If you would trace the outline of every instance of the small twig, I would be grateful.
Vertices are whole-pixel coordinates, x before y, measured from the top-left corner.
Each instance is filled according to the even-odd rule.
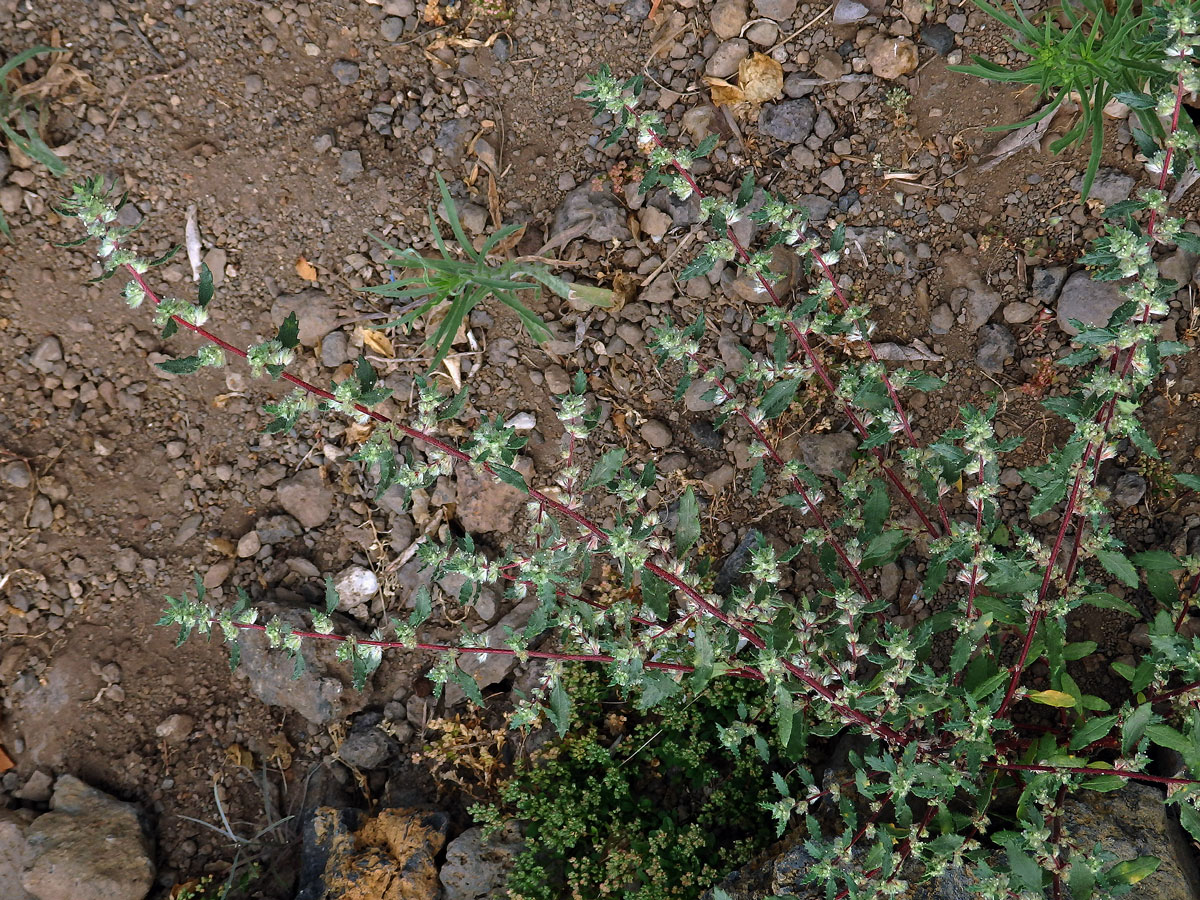
[[[693,231],[684,236],[677,245],[657,267],[641,282],[640,287],[645,287],[656,278],[672,259],[680,253],[697,234]]]

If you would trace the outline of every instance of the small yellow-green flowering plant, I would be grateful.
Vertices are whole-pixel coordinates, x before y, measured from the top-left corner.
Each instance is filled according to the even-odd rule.
[[[464,576],[457,603],[469,608],[491,584],[538,603],[528,624],[499,644],[465,630],[457,644],[420,639],[434,608],[429,588],[418,590],[409,613],[364,639],[336,634],[331,616],[338,597],[331,584],[307,631],[275,619],[260,624],[247,596],[223,610],[197,597],[171,598],[162,622],[237,642],[252,629],[295,656],[305,640],[336,641],[362,684],[390,649],[435,653],[431,677],[482,702],[479,686],[458,663],[468,655],[503,654],[542,662],[542,690],[519,700],[513,722],[568,728],[572,700],[562,674],[573,661],[601,663],[612,685],[631,692],[642,709],[704,690],[715,678],[759,681],[768,708],[726,724],[707,753],[763,753],[762,726],[792,764],[762,808],[780,830],[799,829],[812,862],[801,876],[827,897],[888,897],[954,873],[983,898],[1118,896],[1154,872],[1158,859],[1122,859],[1073,830],[1063,813],[1067,800],[1138,784],[1153,786],[1193,839],[1200,837],[1200,640],[1186,627],[1200,577],[1200,560],[1153,548],[1130,553],[1107,511],[1100,467],[1125,440],[1150,457],[1158,454],[1136,415],[1166,356],[1188,350],[1157,335],[1177,285],[1158,274],[1155,251],[1173,244],[1200,253],[1200,242],[1167,211],[1166,188],[1191,144],[1178,125],[1197,46],[1195,22],[1171,7],[1166,15],[1173,86],[1146,100],[1173,113],[1152,160],[1157,186],[1110,210],[1106,232],[1083,259],[1097,278],[1117,280],[1126,300],[1103,326],[1083,326],[1060,365],[1078,371],[1072,392],[1045,404],[1073,427],[1069,439],[1022,476],[1036,490],[1020,521],[1054,513],[1058,523],[1047,531],[1001,519],[999,472],[1020,439],[997,437],[993,407],[962,406],[959,424],[926,443],[918,440],[905,404],[914,392],[936,390],[943,382],[924,372],[885,366],[873,347],[869,301],[852,302],[834,277],[844,239],[788,200],[757,190],[749,177],[731,198],[706,195],[691,168],[718,143],[711,137],[691,151],[668,148],[660,114],[640,109],[641,82],[600,71],[584,95],[616,141],[631,132],[648,168],[643,184],[700,203],[702,247],[676,277],[700,277],[717,265],[736,265],[759,284],[770,347],[733,375],[709,349],[704,319],[656,328],[652,347],[665,375],[678,379],[676,398],[701,381],[723,427],[743,429],[757,462],[743,487],[781,521],[801,526],[795,547],[759,540],[744,565],[744,584],[718,594],[697,564],[703,537],[699,501],[691,487],[677,493],[677,516],[650,501],[663,486],[651,461],[630,460],[624,450],[595,447],[599,416],[581,372],[559,401],[562,461],[545,485],[528,484],[516,465],[525,440],[500,419],[472,419],[466,439],[451,441],[443,423],[463,419],[464,395],[446,396],[422,380],[407,420],[395,420],[372,408],[386,396],[368,362],[329,391],[287,372],[297,346],[295,320],[284,321],[273,339],[243,350],[208,331],[212,281],[202,280],[197,303],[163,299],[147,283],[151,263],[136,254],[101,183],[85,181],[63,205],[98,240],[106,274],[127,274],[126,300],[151,301],[165,327],[188,330],[208,348],[163,365],[181,373],[243,357],[256,374],[288,381],[295,392],[269,406],[270,430],[287,434],[314,411],[342,413],[374,426],[355,458],[375,473],[379,491],[420,489],[458,468],[520,488],[528,500],[527,529],[501,552],[464,538],[420,545],[430,582],[450,573]],[[859,439],[857,465],[834,480],[785,455],[774,423],[800,402],[825,404]],[[1069,637],[1071,619],[1090,606],[1148,622],[1149,648],[1137,664],[1112,663],[1124,686],[1099,697],[1080,675],[1098,645]],[[933,613],[921,621],[899,621],[881,586],[881,571],[903,555],[920,560],[920,594]],[[845,779],[821,774],[823,747],[837,737],[855,737]],[[808,277],[800,291],[783,293],[773,262],[778,251],[796,255]],[[625,589],[593,596],[600,565],[616,567]],[[731,226],[748,216],[760,239],[747,247]],[[1171,771],[1154,770],[1155,747],[1176,753]],[[1180,473],[1176,484],[1200,491],[1200,476]],[[851,343],[864,351],[844,359],[835,348]],[[588,511],[609,497],[603,516]]]

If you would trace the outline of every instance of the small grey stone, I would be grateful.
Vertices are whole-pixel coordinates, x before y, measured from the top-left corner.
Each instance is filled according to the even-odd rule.
[[[832,166],[822,172],[819,180],[836,194],[841,192],[845,186],[845,177],[839,166]]]
[[[348,86],[353,84],[359,79],[359,67],[357,63],[347,60],[336,60],[332,66],[332,72],[337,81],[344,86]]]
[[[657,449],[662,449],[670,446],[674,439],[671,430],[663,423],[656,419],[651,419],[644,424],[640,430],[642,438],[653,447]]]
[[[359,770],[371,770],[379,768],[385,764],[392,755],[395,747],[394,743],[384,731],[376,725],[361,729],[356,726],[351,731],[338,750],[338,755],[342,761]]]
[[[995,374],[1003,372],[1006,360],[1014,356],[1017,348],[1016,340],[1008,329],[1001,325],[984,325],[979,334],[979,346],[976,356],[978,365],[985,371]]]
[[[359,150],[343,150],[339,157],[339,180],[343,183],[349,183],[365,170]]]
[[[953,326],[954,322],[954,314],[950,307],[946,304],[941,304],[933,310],[930,319],[930,333],[936,335],[943,335],[949,333]]]
[[[556,212],[552,232],[552,237],[568,231],[574,232],[577,228],[584,228],[583,236],[599,243],[606,243],[614,239],[623,241],[629,239],[630,235],[623,209],[609,191],[593,191],[589,183],[585,183],[567,194]]]
[[[808,97],[764,105],[759,117],[758,127],[762,134],[780,141],[793,144],[801,143],[812,133],[816,119],[816,111],[813,103]]]
[[[334,145],[334,138],[333,134],[326,130],[319,133],[313,138],[313,149],[318,154],[322,154],[330,150]]]
[[[954,207],[949,204],[940,204],[935,210],[939,217],[947,224],[953,223],[957,217],[958,212]]]
[[[321,341],[321,354],[322,364],[331,368],[335,368],[346,362],[349,356],[348,339],[344,332],[339,330],[330,333]]]
[[[394,110],[390,104],[376,104],[367,114],[367,122],[377,133],[387,136],[392,135],[392,123]]]
[[[132,227],[137,225],[142,221],[143,217],[141,212],[135,204],[127,201],[118,211],[117,216],[117,223],[124,227]]]
[[[806,435],[799,437],[798,447],[802,461],[817,475],[826,476],[833,476],[836,471],[849,472],[853,462],[853,457],[859,442],[854,435],[844,432],[828,434]]]
[[[977,331],[989,320],[999,306],[1001,301],[1000,295],[995,291],[987,287],[981,281],[970,288],[963,304],[964,323],[970,331]]]
[[[50,800],[52,792],[53,780],[50,775],[40,770],[35,770],[21,789],[14,792],[16,798],[33,803],[44,803]]]
[[[255,531],[261,544],[275,544],[298,537],[302,532],[302,526],[291,515],[278,514],[259,518],[256,522]]]
[[[434,148],[444,154],[451,161],[456,163],[461,159],[467,144],[476,131],[476,126],[474,120],[465,118],[454,118],[443,122],[439,127],[434,139]]]
[[[31,355],[30,362],[35,369],[44,373],[50,373],[54,368],[55,363],[62,360],[63,356],[61,344],[58,338],[53,336],[48,336],[41,341]]]
[[[390,42],[397,41],[403,33],[405,29],[405,20],[397,16],[392,16],[384,19],[381,28],[381,33],[384,39]]]
[[[256,73],[249,73],[244,78],[244,93],[246,97],[250,97],[256,94],[262,90],[264,86],[264,82],[262,76]]]
[[[754,5],[757,16],[771,19],[777,22],[791,19],[797,8],[798,0],[754,0]]]
[[[352,565],[340,572],[334,580],[334,586],[339,598],[339,608],[347,610],[357,606],[374,596],[379,588],[379,581],[374,572],[361,566]]]
[[[31,482],[30,470],[26,463],[19,461],[14,461],[5,465],[0,471],[0,479],[14,488],[23,489],[29,486]]]
[[[313,468],[304,471],[280,483],[276,490],[278,500],[283,509],[297,520],[304,528],[316,528],[325,522],[332,511],[333,494],[326,484],[319,469]]]
[[[1036,268],[1031,279],[1031,291],[1034,299],[1046,305],[1051,304],[1056,300],[1066,278],[1068,270],[1066,266]]]
[[[710,12],[710,22],[713,34],[722,41],[737,37],[748,20],[747,9],[745,0],[718,0]]]
[[[1111,493],[1113,502],[1124,509],[1136,506],[1145,496],[1147,489],[1147,481],[1143,476],[1135,472],[1126,472],[1117,478]]]
[[[414,14],[416,10],[415,0],[386,0],[383,4],[383,11],[385,15],[402,18],[406,18]]]
[[[961,12],[949,15],[947,19],[947,24],[951,31],[955,33],[961,33],[965,30],[967,23],[967,16]]]
[[[744,35],[753,43],[762,47],[769,47],[775,44],[779,36],[779,27],[772,21],[759,21],[749,27]]]
[[[513,828],[484,840],[483,827],[474,826],[446,845],[444,862],[439,873],[445,900],[483,900],[503,895],[507,874],[523,845]]]
[[[1114,168],[1103,168],[1098,171],[1092,185],[1087,200],[1100,203],[1107,207],[1129,198],[1137,179]],[[1071,183],[1072,188],[1076,190],[1082,190],[1082,176],[1077,176]]]
[[[1086,272],[1080,271],[1071,276],[1063,286],[1057,305],[1057,320],[1060,328],[1069,335],[1076,335],[1079,330],[1069,323],[1074,318],[1089,327],[1101,327],[1106,326],[1110,315],[1126,300],[1113,282],[1093,281]]]
[[[832,19],[833,24],[838,26],[856,23],[867,19],[871,14],[870,9],[858,0],[837,0],[834,9]]]
[[[1005,321],[1010,324],[1022,324],[1032,320],[1038,314],[1038,307],[1032,304],[1021,301],[1015,301],[1006,305],[1002,311],[1002,315]]]
[[[35,499],[29,515],[29,528],[40,530],[49,528],[53,523],[54,519],[52,506],[49,499],[44,495],[38,494]]]
[[[705,73],[710,76],[718,78],[729,78],[737,72],[742,61],[746,59],[749,54],[749,42],[743,38],[734,38],[722,42],[716,49],[706,64]]]
[[[826,110],[822,109],[816,119],[813,129],[813,133],[822,140],[824,140],[832,135],[836,129],[834,121],[830,115]]]
[[[155,735],[171,744],[183,743],[190,735],[196,722],[191,715],[177,713],[169,716],[158,724],[155,729]]]
[[[248,532],[240,538],[236,546],[237,555],[241,558],[249,558],[255,556],[261,548],[262,544],[262,539],[258,532],[253,530]]]
[[[947,25],[940,23],[933,23],[921,28],[920,35],[923,42],[940,56],[947,56],[954,47],[955,40],[954,33]]]

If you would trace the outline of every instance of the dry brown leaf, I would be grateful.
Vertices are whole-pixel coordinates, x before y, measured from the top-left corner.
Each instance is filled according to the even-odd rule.
[[[492,255],[502,255],[511,249],[516,247],[524,236],[527,225],[526,223],[522,223],[517,230],[497,244],[492,251]]]
[[[268,744],[271,748],[271,752],[266,761],[269,764],[277,763],[279,768],[285,770],[291,767],[294,749],[285,734],[277,733],[268,739]]]
[[[734,85],[723,79],[707,76],[703,80],[709,86],[713,106],[729,106],[744,102],[745,96],[743,92],[738,86]]]
[[[302,255],[297,261],[295,267],[297,273],[300,278],[306,281],[313,282],[317,280],[318,274],[316,268]]]
[[[739,67],[738,85],[746,100],[752,103],[760,104],[774,100],[782,96],[783,88],[783,72],[781,64],[763,53],[755,53],[750,57],[742,61]]]
[[[246,768],[252,770],[255,768],[253,755],[249,750],[236,743],[228,747],[226,753],[226,760],[229,764]]]
[[[364,344],[379,355],[388,358],[394,358],[395,354],[392,342],[383,332],[374,329],[360,328],[359,333]]]
[[[499,195],[495,177],[489,168],[488,175],[488,182],[487,195],[489,214],[493,228],[499,229],[502,225]],[[522,235],[524,230],[522,227]]]
[[[365,442],[374,431],[374,421],[369,421],[365,423],[352,422],[347,428],[344,434],[347,444],[359,445]],[[344,470],[349,472],[349,466]]]
[[[16,764],[1,746],[0,747],[0,772],[6,772],[14,768]]]

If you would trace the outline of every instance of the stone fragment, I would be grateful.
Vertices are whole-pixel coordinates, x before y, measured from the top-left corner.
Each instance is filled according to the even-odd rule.
[[[674,439],[671,431],[662,421],[652,418],[642,425],[640,432],[643,439],[653,448],[662,449],[671,446]]]
[[[342,59],[334,62],[332,66],[332,72],[335,78],[341,85],[346,86],[352,85],[358,80],[360,72],[358,64],[352,61]]]
[[[360,150],[343,150],[339,156],[339,169],[338,180],[344,184],[348,184],[364,171]]]
[[[742,28],[748,21],[747,9],[745,0],[718,0],[710,12],[710,22],[713,33],[721,40],[725,40],[739,36]]]
[[[337,311],[331,298],[321,290],[314,288],[309,288],[292,295],[282,295],[274,301],[271,311],[272,321],[279,326],[292,312],[297,315],[299,326],[298,338],[301,345],[312,348],[333,329],[338,317]]]
[[[357,565],[348,567],[339,573],[334,580],[334,585],[339,597],[339,608],[349,610],[372,598],[379,589],[379,581],[374,572],[369,569]]]
[[[1114,485],[1111,495],[1112,501],[1122,509],[1126,509],[1136,506],[1145,496],[1147,489],[1147,480],[1141,475],[1135,472],[1125,472],[1118,477]]]
[[[465,530],[474,534],[485,532],[511,533],[515,526],[515,517],[524,505],[527,495],[517,488],[488,477],[483,481],[464,467],[458,474],[458,502],[456,510],[457,517]],[[521,459],[515,467],[528,480],[532,473],[532,466],[528,459]]]
[[[193,717],[186,714],[177,713],[169,716],[158,724],[155,729],[155,735],[170,744],[179,744],[186,741],[194,728],[195,722]]]
[[[482,690],[507,678],[517,665],[517,658],[511,655],[491,654],[462,654],[459,660],[459,667],[473,678],[478,686]],[[536,597],[530,597],[503,616],[500,621],[486,630],[487,646],[502,647],[510,630],[519,631],[527,624],[538,604]],[[465,699],[465,693],[457,684],[447,683],[444,688],[444,701],[448,710]]]
[[[332,512],[333,494],[325,482],[320,469],[313,467],[279,483],[276,492],[281,507],[292,516],[306,529],[316,528],[324,523]]]
[[[914,70],[918,63],[918,53],[915,44],[908,38],[878,34],[867,44],[865,51],[867,62],[873,74],[886,80],[894,80]]]
[[[749,42],[745,39],[740,37],[724,41],[716,49],[706,64],[705,73],[710,76],[723,79],[732,77],[738,70],[741,63],[749,54]]]
[[[47,336],[37,345],[30,358],[31,365],[39,371],[47,374],[53,371],[55,363],[62,360],[63,356],[61,344],[58,338],[53,336]]]
[[[852,24],[866,20],[871,14],[871,10],[863,3],[858,0],[837,0],[834,7],[832,19],[833,24],[838,26]]]
[[[29,863],[22,879],[22,888],[40,900],[144,900],[153,883],[155,871],[146,837],[142,830],[135,808],[85,784],[74,776],[62,775],[55,784],[51,811],[37,818],[27,829]]]
[[[259,539],[259,544],[276,544],[299,536],[303,532],[300,524],[292,516],[280,514],[271,516],[262,517],[255,522],[255,533]]]
[[[1030,321],[1035,318],[1038,312],[1038,307],[1032,304],[1021,301],[1015,301],[1006,305],[1002,311],[1002,315],[1005,321],[1010,324],[1022,324]]]
[[[1078,334],[1080,330],[1071,324],[1072,319],[1079,320],[1087,327],[1102,327],[1106,325],[1111,315],[1125,300],[1115,283],[1106,281],[1093,281],[1087,272],[1079,271],[1068,278],[1059,295],[1057,307],[1057,319],[1059,327],[1068,335]]]
[[[1112,168],[1101,168],[1097,172],[1088,196],[1089,203],[1097,203],[1107,207],[1129,198],[1136,181],[1134,177]],[[1083,177],[1078,175],[1071,183],[1072,190],[1082,191]]]
[[[586,183],[567,193],[556,212],[552,232],[552,238],[570,232],[600,243],[606,243],[613,240],[625,241],[631,237],[625,218],[624,211],[610,192],[593,190],[590,184]]]
[[[443,889],[443,900],[485,900],[503,895],[506,877],[514,858],[523,848],[523,843],[513,829],[508,829],[485,840],[482,827],[477,826],[467,830],[447,845],[445,857],[439,876]]]
[[[976,356],[978,365],[985,371],[995,374],[1003,372],[1006,360],[1015,356],[1017,344],[1011,332],[1002,325],[984,325],[979,334],[979,345]]]
[[[955,43],[954,32],[946,25],[942,23],[936,23],[921,27],[920,35],[924,44],[932,49],[939,55],[944,57],[952,51]]]
[[[238,542],[236,548],[237,555],[241,558],[249,558],[255,556],[258,552],[262,545],[262,540],[257,531],[250,531],[241,537]]]
[[[854,454],[858,446],[858,440],[854,435],[844,432],[839,433],[808,435],[801,436],[796,440],[801,460],[816,474],[822,476],[833,476],[837,470],[847,474],[852,467]]]
[[[23,815],[14,810],[0,809],[0,896],[7,900],[37,900],[22,887],[22,876],[30,857],[26,834],[28,823]]]
[[[754,0],[756,16],[771,19],[777,22],[785,21],[791,19],[797,8],[799,0]]]
[[[762,134],[780,141],[791,144],[801,143],[812,133],[816,118],[816,111],[813,102],[807,98],[801,98],[764,105],[759,116],[758,128]]]
[[[1068,271],[1066,266],[1040,267],[1034,270],[1031,280],[1031,290],[1033,298],[1043,304],[1048,305],[1055,301],[1066,279]]]

